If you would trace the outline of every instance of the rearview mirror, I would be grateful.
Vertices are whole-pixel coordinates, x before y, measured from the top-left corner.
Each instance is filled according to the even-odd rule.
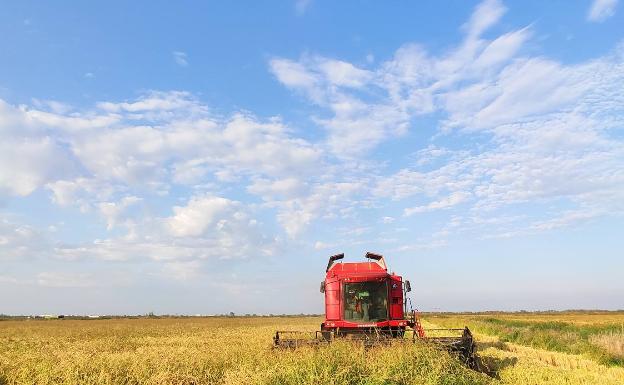
[[[405,291],[407,292],[411,292],[411,286],[409,281],[407,279],[405,282]]]
[[[321,281],[320,288],[320,292],[323,293],[325,292],[325,281]]]

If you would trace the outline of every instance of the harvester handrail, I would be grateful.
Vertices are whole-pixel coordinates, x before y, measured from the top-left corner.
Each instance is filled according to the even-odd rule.
[[[316,331],[293,330],[276,330],[281,333],[284,332],[290,332],[297,333],[295,332],[306,333],[313,333]]]
[[[319,331],[311,331],[295,330],[297,331],[289,330],[276,330],[276,333],[283,334],[290,334],[288,333],[295,334],[317,334],[321,332]]]

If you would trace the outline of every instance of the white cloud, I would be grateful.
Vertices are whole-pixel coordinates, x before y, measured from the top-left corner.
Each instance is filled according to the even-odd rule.
[[[279,82],[306,97],[318,112],[310,119],[321,131],[303,134],[277,117],[259,118],[245,111],[219,117],[190,93],[150,91],[131,100],[99,102],[91,108],[76,109],[58,102],[34,101],[32,106],[12,106],[0,100],[0,188],[2,195],[27,196],[42,188],[49,190],[52,201],[63,208],[77,207],[86,215],[96,215],[108,229],[96,239],[82,240],[69,244],[51,242],[33,228],[5,222],[0,242],[14,259],[29,255],[48,255],[63,259],[146,260],[162,261],[164,273],[176,277],[191,276],[197,260],[213,258],[243,258],[272,254],[279,246],[282,233],[287,242],[307,235],[305,230],[318,221],[340,220],[361,229],[368,210],[392,208],[371,223],[392,223],[396,211],[409,215],[438,210],[452,218],[448,227],[433,230],[441,244],[453,232],[468,227],[504,226],[506,232],[520,234],[519,225],[533,231],[546,231],[581,220],[585,212],[597,217],[624,212],[622,202],[624,157],[621,137],[615,133],[622,127],[624,67],[621,46],[608,55],[572,65],[524,52],[533,30],[524,26],[487,39],[482,34],[500,20],[505,10],[498,1],[488,1],[479,5],[465,26],[463,42],[436,55],[413,43],[400,47],[391,58],[369,62],[366,68],[341,59],[307,54],[296,60],[273,57],[268,66]],[[421,130],[415,119],[442,115],[436,134],[421,148],[411,148],[407,164],[395,153],[383,162],[369,154],[383,141]],[[528,204],[534,211],[516,221],[470,221],[478,213],[497,218],[515,217],[504,209]],[[318,240],[314,247],[330,246],[331,241]],[[270,223],[261,226],[257,218]]]
[[[179,66],[183,67],[187,67],[189,63],[188,62],[188,57],[186,53],[185,52],[177,51],[172,52],[172,53],[174,60]]]
[[[336,247],[336,245],[320,241],[316,241],[314,244],[314,249],[317,250],[322,250],[334,248]]]
[[[46,184],[44,187],[52,192],[52,201],[59,206],[77,206],[84,212],[91,210],[93,205],[98,202],[106,201],[112,197],[118,187],[107,183],[103,180],[99,180],[95,178],[88,179],[80,177],[72,180],[61,180]]]
[[[280,82],[289,87],[306,91],[309,97],[314,100],[319,99],[321,91],[317,88],[320,80],[316,75],[312,73],[302,64],[286,59],[272,59],[269,63],[271,70]]]
[[[127,115],[129,119],[135,118],[140,119],[145,117],[153,119],[159,117],[170,119],[177,116],[175,113],[181,114],[191,114],[195,115],[205,113],[207,108],[200,104],[190,93],[182,91],[171,91],[167,92],[157,91],[151,91],[140,97],[136,101],[115,103],[113,102],[101,102],[97,104],[98,108],[104,111],[114,113],[120,113],[125,112],[134,113],[134,115]],[[149,115],[148,112],[156,112],[161,114],[155,114]]]
[[[149,212],[150,202],[180,185],[201,191],[212,185],[219,189],[229,184],[263,197],[269,201],[294,198],[306,193],[301,179],[316,173],[323,161],[322,150],[302,139],[294,137],[290,129],[277,118],[262,121],[249,114],[237,113],[228,118],[214,118],[207,108],[186,92],[150,92],[133,101],[98,103],[93,110],[60,109],[49,103],[38,102],[40,109],[25,106],[15,107],[0,101],[0,132],[2,136],[0,156],[0,194],[26,196],[41,188],[49,189],[52,201],[62,207],[78,207],[85,215],[100,214],[109,231],[127,231],[124,235],[71,244],[47,244],[44,255],[67,259],[96,258],[110,260],[140,258],[172,260],[206,258],[235,258],[271,254],[275,244],[274,235],[267,235],[260,229],[244,204],[216,196],[211,200],[201,193],[188,201],[191,208],[176,205],[174,217],[162,218]],[[25,245],[10,255],[24,255],[40,252]],[[131,209],[138,201],[146,201],[142,210]],[[193,209],[201,209],[202,217],[193,216]],[[200,233],[205,239],[193,239]],[[171,224],[166,232],[164,223]]]
[[[63,114],[27,108],[16,108],[2,102],[0,124],[3,136],[0,169],[0,191],[14,195],[27,195],[47,184],[61,203],[60,191],[64,187],[85,188],[88,180],[90,185],[96,185],[147,186],[154,190],[166,191],[171,182],[194,185],[212,173],[221,175],[268,176],[274,177],[305,173],[318,163],[321,152],[303,139],[292,138],[288,128],[277,119],[262,122],[247,114],[235,114],[229,119],[212,119],[206,107],[184,92],[151,92],[135,101],[118,103],[102,102],[92,111]]]
[[[107,227],[109,230],[113,229],[123,215],[126,210],[131,206],[142,200],[142,199],[135,196],[126,196],[118,202],[103,202],[99,204],[99,208],[101,213],[106,219],[107,223]]]
[[[328,141],[331,148],[336,155],[347,156],[370,149],[392,132],[397,133],[404,132],[406,128],[406,115],[402,108],[389,105],[375,106],[371,108],[354,96],[349,94],[350,90],[358,90],[374,80],[375,74],[347,62],[319,57],[303,57],[300,63],[285,59],[273,59],[270,63],[271,70],[282,84],[304,93],[313,102],[330,109],[335,115],[331,118],[324,118],[316,119],[317,123],[327,129],[330,134]]]
[[[264,257],[274,254],[278,241],[266,233],[260,223],[252,217],[250,210],[240,202],[216,196],[200,195],[191,198],[186,205],[173,207],[173,216],[165,217],[143,216],[125,223],[128,232],[121,236],[70,245],[64,244],[57,244],[51,253],[57,258],[68,260],[85,260],[94,259],[110,261],[147,260],[162,262],[164,271],[174,277],[191,276],[190,268],[205,259],[223,259]],[[109,215],[117,215],[116,211]]]
[[[300,196],[307,190],[307,186],[300,180],[297,178],[292,177],[288,178],[275,180],[261,179],[255,180],[252,184],[248,186],[247,190],[256,195],[262,196],[265,200],[283,199],[287,199]]]
[[[245,214],[238,210],[239,203],[220,197],[215,197],[208,196],[204,197],[195,197],[185,206],[177,206],[173,208],[174,216],[170,218],[168,222],[171,232],[174,236],[183,237],[187,236],[196,237],[207,233],[221,230],[228,225],[228,222],[233,220],[237,222],[245,221],[249,221]]]
[[[423,206],[418,206],[404,209],[404,216],[410,216],[414,214],[432,211],[440,209],[447,209],[457,205],[466,201],[471,197],[470,193],[460,191],[456,191],[447,197],[437,201],[435,201]]]
[[[523,28],[523,29],[511,32],[503,35],[490,42],[483,50],[476,59],[474,65],[474,69],[491,69],[506,62],[511,58],[516,55],[523,45],[531,35],[531,31],[527,28]]]
[[[48,256],[49,242],[44,234],[33,226],[22,224],[8,218],[0,216],[0,261],[7,261],[30,260],[35,258]]]
[[[363,86],[372,79],[373,74],[368,71],[356,67],[352,64],[347,62],[335,60],[320,60],[317,67],[331,85],[358,88]]]
[[[587,80],[579,77],[580,73],[570,68],[563,68],[560,64],[542,59],[528,59],[515,62],[503,69],[496,80],[495,84],[479,84],[479,89],[469,88],[448,93],[446,106],[451,114],[448,124],[452,126],[464,125],[473,128],[478,128],[509,123],[515,123],[554,111],[568,110],[591,85]],[[460,98],[464,98],[472,102],[460,104],[454,101]]]
[[[588,12],[587,17],[587,21],[598,22],[602,22],[615,14],[615,9],[619,0],[594,0]]]
[[[185,244],[191,247],[200,246],[201,257],[217,257],[221,258],[242,257],[252,257],[272,254],[272,249],[275,245],[275,240],[263,234],[261,224],[252,217],[248,209],[240,202],[216,196],[205,195],[193,197],[185,206],[173,207],[174,215],[165,219],[168,233],[178,240],[174,241],[180,245]]]
[[[309,188],[307,193],[293,198],[280,200],[280,199],[273,200],[269,198],[270,205],[278,208],[277,219],[291,238],[295,238],[301,235],[308,225],[314,220],[320,218],[334,218],[338,217],[343,218],[351,216],[357,207],[361,207],[361,203],[357,196],[365,191],[363,182],[327,182],[323,183],[317,183]]]
[[[50,137],[34,138],[15,138],[5,137],[0,143],[0,194],[4,193],[14,195],[24,196],[28,195],[41,186],[49,182],[75,175],[77,167],[73,158],[60,144]]]
[[[486,30],[497,23],[506,11],[506,10],[501,1],[497,0],[485,0],[477,6],[470,19],[464,26],[465,29],[469,38],[475,38],[481,35]]]
[[[387,224],[393,223],[395,220],[395,218],[388,216],[386,216],[382,218],[382,223]]]
[[[568,211],[563,213],[558,217],[543,221],[536,222],[531,225],[532,229],[540,231],[549,230],[566,227],[580,222],[584,222],[606,214],[595,210],[581,209],[583,210]]]
[[[34,107],[45,110],[49,111],[56,114],[70,114],[74,108],[67,104],[58,101],[52,100],[42,100],[33,98],[32,102]]]
[[[478,135],[480,145],[452,150],[433,145],[416,152],[416,165],[401,170],[390,176],[378,176],[371,193],[378,197],[390,197],[403,204],[414,198],[431,203],[404,208],[405,215],[445,208],[454,211],[461,202],[463,209],[495,211],[513,205],[531,203],[535,208],[551,203],[558,207],[549,214],[554,218],[572,207],[594,207],[601,216],[622,209],[603,197],[615,194],[623,188],[621,175],[612,171],[624,167],[621,141],[614,131],[622,127],[621,114],[624,108],[624,94],[620,86],[624,81],[621,46],[603,57],[569,66],[548,58],[527,56],[522,50],[533,34],[528,26],[488,40],[481,35],[500,20],[506,10],[499,1],[485,1],[479,5],[464,27],[465,39],[460,45],[438,56],[432,56],[418,45],[408,44],[398,50],[394,57],[347,83],[324,68],[335,59],[303,55],[297,62],[279,58],[309,81],[289,83],[276,66],[271,69],[284,85],[302,92],[330,115],[313,119],[328,131],[327,146],[339,157],[365,159],[371,149],[389,138],[403,135],[411,128],[411,120],[435,111],[447,115],[439,127],[444,140],[470,141],[470,135]],[[300,222],[309,222],[315,216],[308,211],[294,217]],[[352,68],[340,61],[340,68]]]
[[[506,10],[499,1],[485,1],[476,8],[470,20],[464,27],[466,34],[462,45],[439,57],[431,57],[418,45],[408,44],[397,51],[393,59],[380,64],[376,70],[366,70],[344,61],[312,55],[304,55],[297,61],[281,58],[271,60],[270,69],[285,86],[301,92],[313,102],[327,109],[329,116],[314,117],[314,121],[328,131],[327,144],[337,157],[365,157],[370,150],[386,139],[405,135],[408,131],[413,118],[431,113],[444,104],[449,90],[453,90],[457,85],[492,76],[517,55],[532,32],[526,27],[503,35],[491,41],[482,40],[481,34],[497,22]]]

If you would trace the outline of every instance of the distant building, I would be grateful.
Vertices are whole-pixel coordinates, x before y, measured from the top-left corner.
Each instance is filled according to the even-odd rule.
[[[52,319],[64,318],[64,316],[62,315],[58,315],[45,314],[37,316],[36,316],[37,318]]]

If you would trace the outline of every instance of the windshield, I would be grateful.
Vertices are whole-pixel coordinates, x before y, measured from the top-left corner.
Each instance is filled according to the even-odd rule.
[[[388,319],[388,291],[386,281],[381,282],[371,282],[349,283],[344,283],[344,316],[346,321],[357,322],[376,322],[383,321]]]

